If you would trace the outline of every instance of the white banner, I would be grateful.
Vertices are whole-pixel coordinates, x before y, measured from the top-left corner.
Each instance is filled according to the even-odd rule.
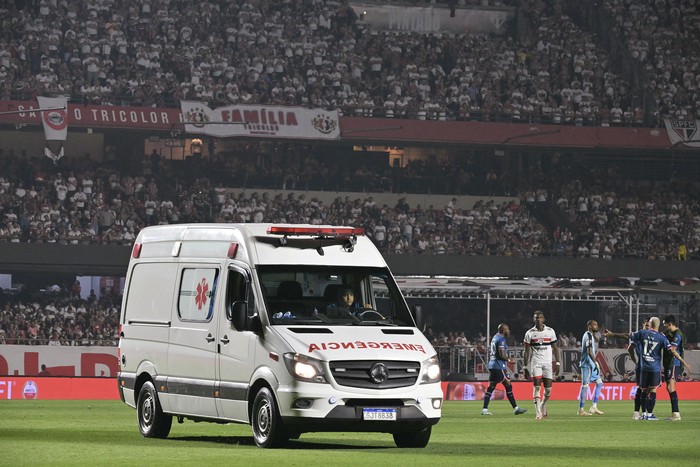
[[[185,125],[185,132],[193,134],[201,134],[217,137],[233,137],[238,136],[251,137],[336,140],[340,138],[339,115],[337,111],[296,107],[253,105],[233,105],[211,109],[205,103],[189,101],[181,101],[182,118]]]
[[[449,8],[428,6],[385,5],[351,2],[350,5],[360,21],[366,23],[369,29],[381,31],[427,33],[438,34],[447,32],[457,34],[484,34],[505,35],[508,30],[508,25],[515,17],[515,8],[456,8],[453,17]]]
[[[665,125],[670,141],[674,146],[681,144],[691,147],[700,147],[700,133],[698,132],[698,128],[700,120],[692,119],[688,119],[684,120],[664,118]]]
[[[37,96],[37,98],[40,110],[42,108],[41,115],[46,141],[65,141],[67,136],[68,121],[67,114],[67,103],[68,99],[65,97],[53,98]]]
[[[0,375],[7,376],[58,376],[107,377],[115,377],[118,370],[118,347],[81,347],[37,345],[0,345]]]

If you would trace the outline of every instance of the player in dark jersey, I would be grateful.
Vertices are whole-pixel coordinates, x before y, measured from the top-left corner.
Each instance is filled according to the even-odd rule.
[[[664,352],[663,359],[664,377],[672,408],[672,416],[665,419],[669,421],[681,421],[678,402],[678,397],[676,389],[676,383],[682,374],[683,367],[680,360],[676,358],[669,352]],[[674,315],[669,315],[664,318],[663,322],[665,329],[665,335],[678,354],[683,358],[684,352],[684,336],[680,329],[676,325]]]
[[[644,405],[644,393],[640,387],[641,367],[641,353],[642,355],[641,345],[630,342],[627,348],[627,350],[631,360],[635,363],[635,381],[636,385],[634,399],[634,406],[633,419],[638,420],[642,418],[642,409]],[[614,333],[606,330],[604,334],[605,337],[616,337],[629,339],[629,333]],[[649,317],[646,317],[643,322],[643,329],[649,329]]]
[[[675,349],[664,335],[659,332],[660,320],[658,317],[652,317],[649,322],[651,328],[647,330],[644,329],[631,334],[630,339],[632,342],[641,344],[641,367],[642,371],[640,381],[640,385],[646,396],[646,402],[644,410],[643,420],[658,420],[653,412],[656,400],[656,389],[660,385],[660,381],[662,366],[662,352],[664,349],[672,353],[674,357],[678,358],[684,365],[688,366],[681,356],[677,353]]]
[[[498,333],[493,336],[490,346],[490,353],[488,366],[489,370],[489,386],[484,396],[482,415],[493,415],[488,409],[488,406],[494,390],[499,382],[503,385],[506,391],[506,395],[514,410],[514,415],[519,415],[527,412],[527,409],[519,408],[514,397],[507,369],[507,363],[514,363],[513,360],[507,357],[507,346],[506,339],[510,334],[509,326],[504,323],[498,325]]]

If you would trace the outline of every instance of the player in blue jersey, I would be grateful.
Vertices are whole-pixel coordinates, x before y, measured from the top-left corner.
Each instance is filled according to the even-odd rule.
[[[634,400],[634,406],[633,419],[638,420],[642,418],[642,409],[645,403],[644,398],[644,393],[640,386],[641,371],[641,353],[642,355],[641,345],[633,342],[630,342],[627,349],[630,358],[635,364],[635,380],[636,384]],[[605,337],[617,337],[629,339],[630,335],[629,333],[614,333],[606,330],[604,334]],[[649,329],[649,322],[650,318],[646,317],[643,322],[643,329]]]
[[[657,420],[653,412],[656,400],[656,391],[660,383],[662,367],[662,351],[667,350],[676,358],[686,366],[689,366],[678,353],[665,336],[659,332],[660,320],[658,317],[652,317],[649,322],[650,326],[648,330],[644,329],[634,333],[629,337],[632,342],[641,344],[641,371],[640,385],[646,397],[643,420]]]
[[[494,390],[499,383],[503,385],[506,391],[506,395],[514,410],[514,415],[519,415],[527,412],[527,409],[519,408],[514,397],[507,369],[507,363],[514,363],[513,359],[508,358],[507,353],[507,346],[506,339],[510,334],[509,326],[504,323],[498,325],[498,333],[493,336],[490,346],[488,367],[489,371],[489,385],[484,397],[482,415],[493,415],[488,409],[488,406]]]
[[[640,386],[641,382],[640,383],[642,369],[641,368],[641,358],[642,352],[641,345],[630,342],[628,346],[628,352],[633,361],[636,365],[635,372],[636,370],[635,378],[636,386],[637,386],[635,394],[633,419],[637,420],[642,418],[643,412],[643,408],[645,403],[644,398],[644,392]],[[649,322],[650,318],[646,317],[643,322],[643,329],[649,329]]]
[[[676,383],[682,374],[682,366],[680,360],[672,356],[669,352],[665,352],[663,357],[664,377],[672,408],[672,415],[665,420],[671,421],[681,421],[678,402],[678,397],[676,389]],[[684,355],[684,336],[680,329],[676,325],[674,315],[669,315],[664,318],[663,322],[665,329],[665,336],[681,357]]]
[[[590,319],[587,323],[587,330],[583,335],[581,340],[582,348],[580,362],[580,366],[582,377],[582,384],[579,395],[579,406],[578,415],[587,416],[592,414],[603,415],[604,412],[598,409],[597,405],[603,386],[599,365],[596,361],[596,342],[595,333],[597,333],[599,327],[597,321]],[[592,407],[589,412],[584,410],[586,396],[591,381],[596,383]]]

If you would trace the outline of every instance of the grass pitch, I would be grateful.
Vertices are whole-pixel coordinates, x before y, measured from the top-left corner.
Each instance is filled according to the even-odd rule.
[[[577,401],[548,403],[549,419],[535,422],[531,403],[524,401],[520,404],[530,410],[526,415],[514,416],[507,401],[493,401],[489,407],[495,416],[480,416],[481,402],[446,402],[441,422],[434,427],[430,443],[425,449],[397,449],[391,435],[366,433],[308,433],[290,443],[287,449],[265,450],[255,447],[249,426],[186,422],[182,424],[175,423],[167,440],[143,439],[138,431],[135,411],[118,401],[0,401],[0,466],[27,465],[265,465],[304,466],[315,464],[381,466],[412,465],[571,465],[577,462],[593,462],[604,465],[660,465],[670,462],[676,465],[697,465],[700,461],[700,402],[681,401],[682,422],[632,421],[632,402],[603,402],[599,405],[606,415],[583,417],[576,416]],[[670,415],[669,401],[662,401],[657,404],[657,417]]]

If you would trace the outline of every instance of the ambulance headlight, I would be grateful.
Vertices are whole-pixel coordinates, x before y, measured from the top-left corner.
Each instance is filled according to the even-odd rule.
[[[284,355],[284,362],[289,372],[296,380],[308,382],[322,383],[326,383],[327,381],[324,374],[322,363],[321,361],[308,356],[296,353],[288,353]]]
[[[423,374],[422,378],[421,383],[432,383],[439,382],[441,378],[441,370],[439,362],[437,356],[434,356],[423,362]]]

